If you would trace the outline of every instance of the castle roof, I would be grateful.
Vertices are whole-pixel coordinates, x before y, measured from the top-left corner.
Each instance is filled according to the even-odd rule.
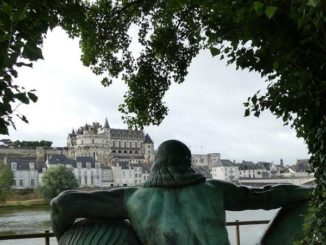
[[[110,127],[107,119],[106,117],[104,124],[104,126],[102,127],[109,129]]]
[[[236,167],[236,164],[233,162],[227,159],[222,159],[220,160],[222,164],[222,166],[227,167]]]
[[[79,156],[75,158],[77,159],[76,160],[77,164],[79,161],[82,165],[82,168],[86,168],[86,164],[87,162],[91,163],[91,168],[95,168],[95,162],[96,162],[94,158],[93,157],[85,156]]]
[[[73,166],[74,168],[75,164],[75,161],[72,159],[68,158],[64,155],[60,154],[53,154],[48,157],[48,164],[53,165],[58,164],[69,165],[69,164]]]
[[[36,159],[31,157],[26,157],[22,158],[8,158],[7,161],[7,166],[10,167],[11,167],[11,163],[15,162],[17,165],[17,170],[29,170],[30,168],[29,163],[31,163],[31,162],[35,164],[34,166],[36,169]]]
[[[144,143],[149,144],[153,144],[153,142],[151,138],[147,133],[145,136]]]

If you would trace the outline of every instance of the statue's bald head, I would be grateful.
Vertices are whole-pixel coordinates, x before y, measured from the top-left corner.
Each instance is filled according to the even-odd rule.
[[[177,140],[169,140],[164,142],[159,146],[153,167],[158,170],[157,168],[172,167],[190,167],[191,165],[191,152],[189,148],[183,143]]]

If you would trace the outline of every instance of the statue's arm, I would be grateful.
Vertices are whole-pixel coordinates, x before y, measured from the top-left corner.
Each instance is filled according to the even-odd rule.
[[[51,201],[51,218],[53,230],[58,240],[62,234],[74,223],[75,219],[80,218],[102,219],[111,218],[119,218],[124,219],[128,218],[128,215],[124,205],[125,189],[113,189],[115,190],[90,192],[72,191],[67,191],[63,192]]]
[[[238,186],[228,182],[222,182],[221,187],[223,192],[224,202],[224,206],[226,210],[239,211],[249,209],[264,209],[266,210],[278,208],[294,203],[309,200],[313,187],[308,187],[289,184],[283,184],[270,186],[265,186],[261,188],[253,188],[245,186]]]

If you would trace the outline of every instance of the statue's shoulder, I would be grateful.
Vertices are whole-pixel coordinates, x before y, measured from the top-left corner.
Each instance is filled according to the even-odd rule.
[[[207,179],[209,180],[206,180],[206,184],[211,186],[218,187],[224,187],[226,186],[235,185],[230,182],[222,180],[211,179]]]

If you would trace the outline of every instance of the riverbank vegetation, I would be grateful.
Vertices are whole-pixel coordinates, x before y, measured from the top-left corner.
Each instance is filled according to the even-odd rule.
[[[49,201],[53,198],[60,194],[62,192],[66,190],[77,189],[79,188],[79,184],[77,180],[71,170],[63,166],[59,166],[55,167],[52,167],[48,169],[46,173],[44,173],[42,180],[42,185],[38,187],[38,191],[42,196],[42,197]]]
[[[0,164],[0,203],[5,202],[6,200],[9,196],[11,192],[12,185],[14,184],[14,179],[13,174],[10,168],[3,164]]]

